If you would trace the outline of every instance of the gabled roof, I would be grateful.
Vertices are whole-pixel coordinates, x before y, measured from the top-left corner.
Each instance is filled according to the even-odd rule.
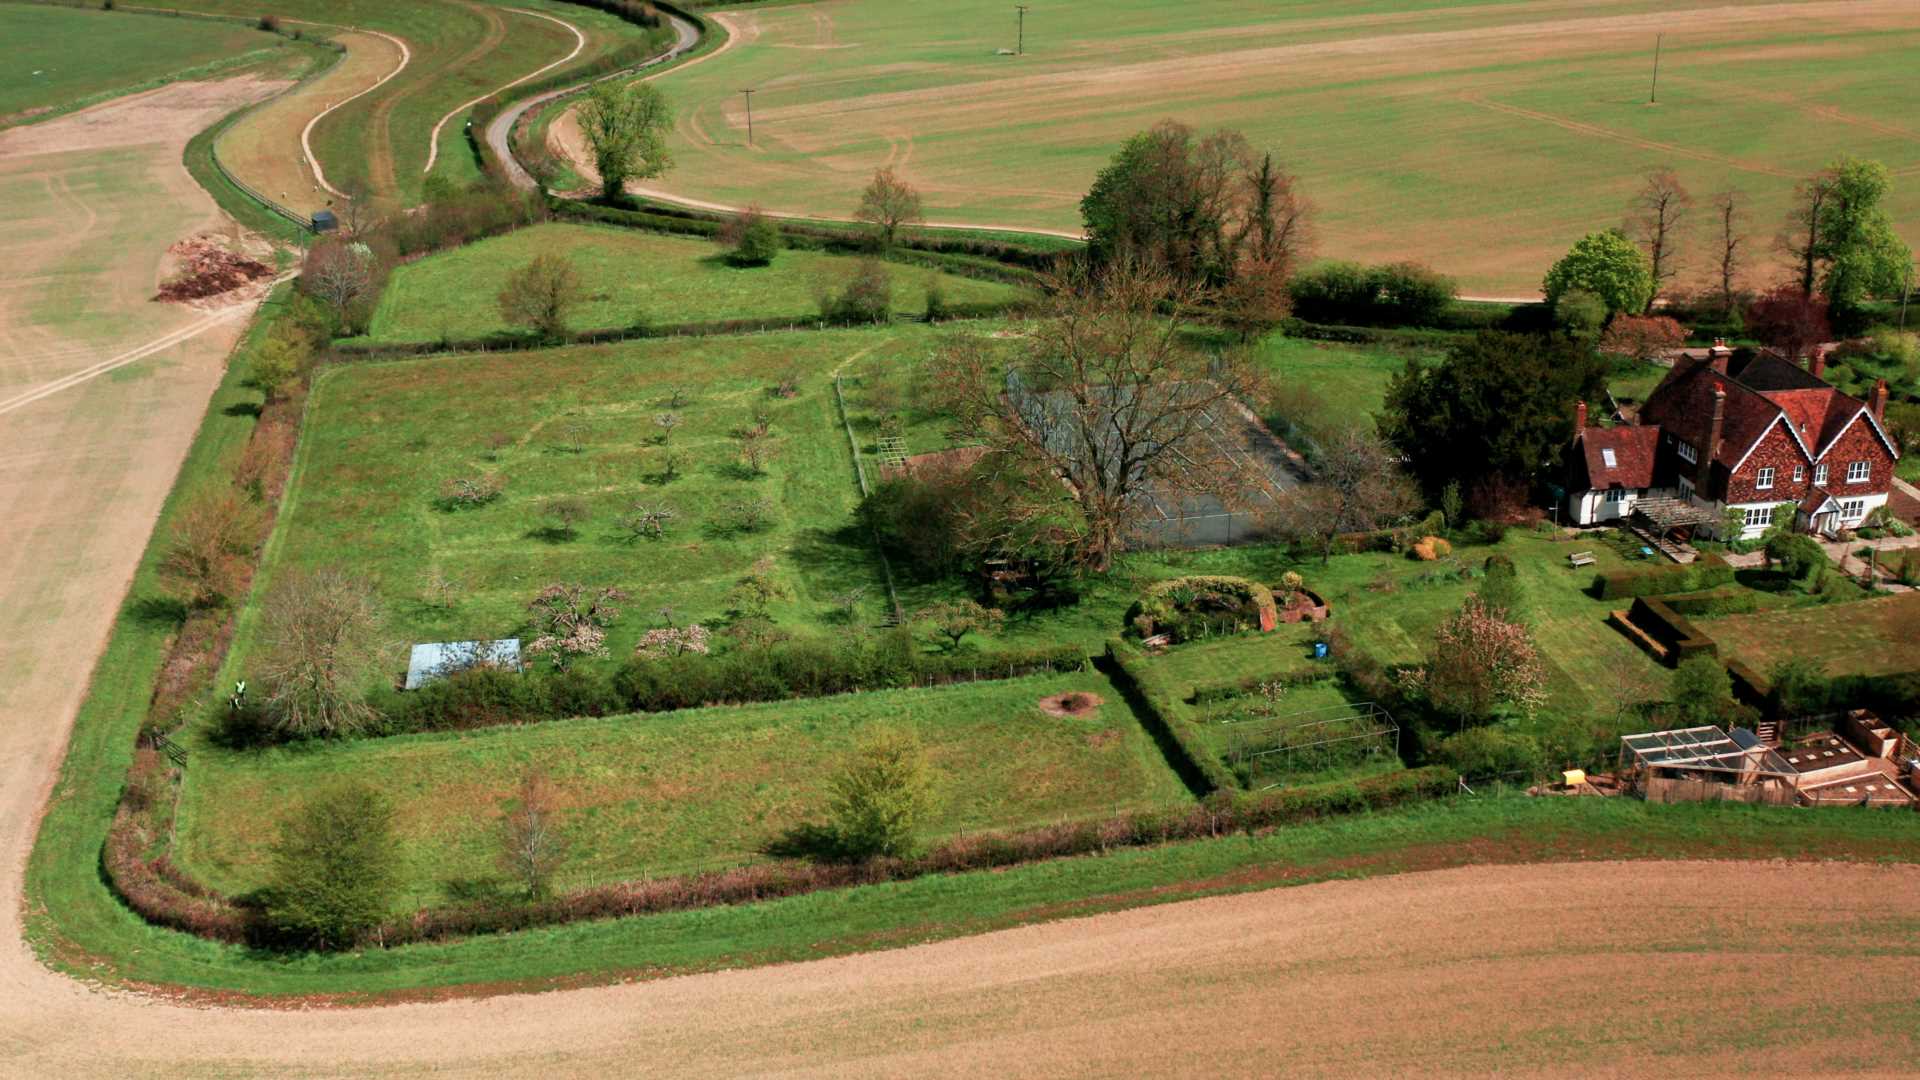
[[[1815,487],[1810,489],[1808,495],[1800,502],[1799,507],[1800,512],[1812,516],[1822,512],[1835,501],[1833,495],[1823,487]]]
[[[1579,478],[1575,478],[1575,490],[1622,488],[1647,488],[1653,485],[1654,465],[1660,429],[1652,426],[1620,426],[1611,428],[1589,427],[1580,431],[1581,459],[1585,469],[1584,486]]]
[[[1773,425],[1783,426],[1810,461],[1818,461],[1842,434],[1863,415],[1889,451],[1898,452],[1865,405],[1794,364],[1772,353],[1760,353],[1718,372],[1708,363],[1683,361],[1654,389],[1642,411],[1643,422],[1656,424],[1703,450],[1710,429],[1716,389],[1726,393],[1722,438],[1715,460],[1730,470],[1738,470]]]

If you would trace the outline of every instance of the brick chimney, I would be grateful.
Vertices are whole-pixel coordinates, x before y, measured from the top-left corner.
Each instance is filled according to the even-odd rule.
[[[1726,374],[1733,351],[1726,343],[1724,338],[1716,338],[1712,346],[1708,351],[1708,359],[1713,370],[1721,374]]]
[[[1876,382],[1869,395],[1867,404],[1870,412],[1876,420],[1883,420],[1889,394],[1888,384],[1885,378],[1880,378]]]
[[[1712,466],[1723,435],[1726,401],[1727,395],[1722,383],[1716,382],[1714,386],[1712,414],[1706,444],[1700,448],[1695,481],[1696,491],[1702,499],[1711,500],[1714,496],[1711,488]]]
[[[1588,407],[1584,399],[1576,402],[1574,413],[1574,427],[1576,437],[1587,427],[1588,414]]]
[[[1822,344],[1816,344],[1809,350],[1808,365],[1808,372],[1816,378],[1824,378],[1827,348]]]

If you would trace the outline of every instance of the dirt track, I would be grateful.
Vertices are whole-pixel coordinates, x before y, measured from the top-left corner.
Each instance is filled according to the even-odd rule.
[[[12,964],[0,976],[0,1036],[27,1075],[624,1075],[1410,1075],[1414,1074],[1603,1075],[1896,1072],[1920,1047],[1907,981],[1920,944],[1896,929],[1920,916],[1920,869],[1832,865],[1711,863],[1598,864],[1459,869],[1187,902],[858,957],[609,988],[359,1011],[229,1014],[99,996]]]

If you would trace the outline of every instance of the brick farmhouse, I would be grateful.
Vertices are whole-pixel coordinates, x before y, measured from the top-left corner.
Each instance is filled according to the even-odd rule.
[[[1576,405],[1574,447],[1570,457],[1568,505],[1571,523],[1594,526],[1632,517],[1637,502],[1677,499],[1724,519],[1729,509],[1741,512],[1744,538],[1757,535],[1790,511],[1798,530],[1826,535],[1857,527],[1888,499],[1898,452],[1882,425],[1889,390],[1881,379],[1864,402],[1843,393],[1822,379],[1824,354],[1817,350],[1806,368],[1771,352],[1738,355],[1720,343],[1701,357],[1682,354],[1639,412],[1638,421],[1609,427],[1588,426],[1586,403]]]

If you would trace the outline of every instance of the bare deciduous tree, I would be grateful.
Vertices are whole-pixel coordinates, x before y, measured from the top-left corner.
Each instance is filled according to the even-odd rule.
[[[769,428],[763,423],[757,423],[752,426],[739,429],[734,433],[741,461],[755,474],[763,473],[766,465],[777,455],[777,445],[771,437]]]
[[[605,628],[620,614],[616,603],[625,599],[627,594],[614,587],[591,588],[578,583],[555,583],[542,590],[529,605],[536,637],[527,647],[528,654],[549,656],[557,667],[564,668],[574,656],[605,656]]]
[[[1747,240],[1747,216],[1745,196],[1739,190],[1730,188],[1715,194],[1711,204],[1716,233],[1716,248],[1715,271],[1720,292],[1723,314],[1731,314],[1737,307],[1736,286],[1745,262],[1744,246]]]
[[[920,196],[916,189],[899,177],[890,165],[877,170],[862,194],[861,201],[855,215],[857,220],[875,226],[882,248],[892,248],[902,227],[923,220]]]
[[[373,254],[366,245],[331,238],[316,244],[309,250],[302,267],[301,283],[304,290],[328,304],[338,316],[368,292],[373,280]]]
[[[664,535],[666,528],[678,515],[670,508],[660,504],[635,503],[619,522],[622,529],[628,533],[631,539],[643,539],[658,540]]]
[[[496,303],[503,319],[510,325],[527,327],[548,338],[557,338],[565,335],[567,315],[584,296],[584,289],[579,274],[569,259],[562,255],[540,254],[525,266],[510,273],[505,284],[496,297]]]
[[[673,431],[682,424],[682,419],[677,412],[667,411],[655,415],[654,423],[661,431],[661,439],[663,443],[670,441]]]
[[[452,610],[456,596],[464,589],[463,581],[440,566],[434,564],[423,573],[421,581],[422,599],[426,604],[446,610]]]
[[[1417,490],[1400,466],[1396,454],[1374,433],[1352,427],[1322,441],[1315,456],[1313,482],[1287,492],[1276,511],[1276,527],[1295,542],[1318,551],[1324,564],[1330,560],[1335,538],[1344,533],[1368,531],[1384,526],[1417,510],[1420,504]]]
[[[541,506],[541,516],[551,523],[546,530],[550,536],[570,538],[575,535],[576,527],[590,517],[590,508],[585,500],[570,496],[559,496],[546,500]]]
[[[1067,482],[1067,493],[1085,523],[1077,548],[1084,567],[1104,572],[1128,536],[1157,512],[1155,500],[1171,505],[1208,496],[1230,506],[1240,503],[1249,483],[1227,448],[1239,423],[1241,398],[1253,396],[1253,376],[1235,354],[1207,357],[1188,346],[1183,316],[1201,297],[1193,287],[1178,284],[1168,271],[1124,259],[1096,275],[1084,274],[1057,282],[1052,309],[1010,359],[993,340],[971,335],[955,336],[943,345],[934,363],[934,395],[955,419],[958,435],[980,442],[986,454],[1022,460]],[[1029,487],[1025,506],[1002,508],[1033,519],[1054,514],[1060,491]]]
[[[502,870],[525,889],[530,898],[538,899],[546,895],[554,875],[564,860],[568,844],[558,828],[557,793],[547,773],[534,769],[523,775],[515,798],[504,811],[501,824],[499,864]]]
[[[1677,273],[1680,230],[1692,207],[1693,198],[1671,167],[1661,166],[1644,173],[1642,186],[1630,204],[1625,226],[1627,232],[1648,255],[1653,285],[1645,310],[1651,311],[1654,300]]]
[[[1784,229],[1776,238],[1776,247],[1793,261],[1799,293],[1813,295],[1818,282],[1818,272],[1823,240],[1822,223],[1829,203],[1833,198],[1839,178],[1833,169],[1824,170],[1796,186]]]
[[[382,635],[382,612],[364,576],[345,570],[329,568],[290,574],[270,593],[263,608],[257,669],[267,692],[267,709],[277,727],[291,735],[343,735],[357,730],[375,715],[364,697],[384,658],[386,645]]]

